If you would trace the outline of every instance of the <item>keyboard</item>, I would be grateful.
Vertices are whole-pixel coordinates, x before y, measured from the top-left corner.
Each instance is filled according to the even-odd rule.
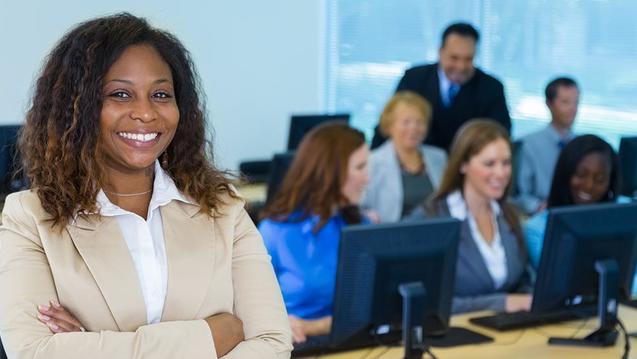
[[[523,311],[510,313],[500,313],[495,315],[470,318],[470,322],[477,325],[499,331],[503,331],[519,329],[573,320],[583,319],[592,317],[596,315],[597,311],[595,307],[583,307],[583,308],[537,313]]]
[[[306,341],[302,343],[295,343],[292,354],[293,357],[299,356],[318,355],[330,352],[330,335],[322,335],[320,336],[315,336],[307,337]]]

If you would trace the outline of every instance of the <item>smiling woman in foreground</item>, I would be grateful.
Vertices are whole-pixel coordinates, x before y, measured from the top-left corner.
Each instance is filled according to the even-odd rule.
[[[290,329],[279,289],[262,240],[226,178],[211,164],[205,140],[206,118],[198,91],[196,74],[187,50],[172,35],[152,28],[142,19],[126,14],[90,20],[70,31],[51,52],[39,77],[20,141],[25,171],[31,181],[31,189],[8,196],[3,212],[0,239],[0,332],[9,358],[211,358],[223,356],[246,358],[287,358],[290,354]]]

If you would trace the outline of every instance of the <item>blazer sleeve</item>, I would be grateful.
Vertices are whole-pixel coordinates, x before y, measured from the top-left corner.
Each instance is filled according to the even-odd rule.
[[[502,84],[498,81],[495,82],[496,87],[494,90],[494,96],[491,101],[491,104],[488,111],[487,117],[491,118],[498,122],[510,132],[511,130],[511,121],[504,93],[504,88]]]
[[[280,290],[272,266],[261,237],[246,211],[241,207],[237,207],[239,212],[236,218],[232,265],[235,313],[243,322],[246,341],[241,343],[225,356],[225,358],[289,358],[292,349],[291,340],[291,332],[286,311]]]
[[[38,235],[35,217],[24,210],[18,195],[8,197],[4,208],[0,230],[0,335],[9,358],[16,359],[61,359],[88,358],[95,359],[128,358],[139,359],[146,358],[167,359],[179,357],[196,358],[216,358],[216,353],[209,328],[204,320],[174,321],[142,326],[134,332],[118,332],[112,331],[64,333],[54,334],[36,318],[37,305],[47,303],[51,299],[57,299],[54,283],[49,264],[41,241]]]

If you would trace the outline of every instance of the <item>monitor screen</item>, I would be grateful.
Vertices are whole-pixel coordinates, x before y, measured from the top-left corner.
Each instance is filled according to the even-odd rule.
[[[1,180],[0,185],[0,194],[5,195],[22,189],[26,187],[26,181],[13,175],[20,166],[17,148],[17,140],[21,125],[4,125],[0,127],[0,176]]]
[[[633,197],[637,196],[637,137],[623,137],[620,142],[619,153],[619,157],[622,179],[622,194],[626,196]]]
[[[295,152],[291,151],[292,152],[280,153],[274,155],[270,165],[268,184],[266,199],[266,203],[270,203],[276,194],[288,171],[294,158]]]
[[[569,206],[550,210],[545,235],[532,306],[532,312],[543,312],[596,303],[599,280],[594,264],[597,260],[614,259],[620,267],[620,295],[627,299],[630,295],[637,253],[637,203],[622,204],[608,203],[604,204]]]
[[[303,137],[312,129],[317,126],[326,122],[339,122],[349,124],[350,114],[324,114],[322,115],[291,115],[288,143],[288,151],[292,151],[297,149]]]
[[[445,218],[415,222],[377,225],[358,225],[344,228],[341,237],[334,303],[333,321],[330,342],[335,346],[355,347],[369,345],[385,339],[379,339],[380,335],[398,340],[402,317],[402,299],[397,288],[401,283],[420,282],[425,286],[424,334],[443,334],[447,330],[451,307],[460,229],[460,222],[454,219]]]

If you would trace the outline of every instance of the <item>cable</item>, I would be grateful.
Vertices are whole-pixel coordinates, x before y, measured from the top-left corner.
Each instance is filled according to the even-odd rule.
[[[386,346],[384,351],[382,351],[374,358],[372,359],[377,359],[384,355],[386,353],[392,348],[388,346]]]
[[[591,318],[590,317],[585,319],[580,319],[581,323],[580,323],[576,326],[572,326],[567,323],[554,324],[552,325],[569,328],[573,328],[574,332],[569,336],[572,340],[575,336],[579,334],[582,329],[588,324]],[[556,335],[551,334],[541,329],[541,327],[534,327],[533,330],[539,334],[545,337],[550,338],[556,336]]]
[[[376,347],[372,347],[368,349],[363,355],[360,359],[367,359],[369,356],[373,351]]]
[[[619,327],[620,327],[624,334],[625,345],[624,346],[624,352],[622,356],[622,359],[628,359],[628,357],[630,350],[630,339],[627,331],[625,327],[619,318],[617,318],[617,323]]]
[[[498,346],[505,346],[514,345],[523,337],[526,332],[526,329],[521,329],[523,330],[519,330],[519,335],[514,339],[510,341],[502,343],[493,343],[489,345]]]
[[[429,346],[425,348],[423,354],[429,354],[431,358],[432,359],[438,359],[435,354],[431,351],[431,347]]]

